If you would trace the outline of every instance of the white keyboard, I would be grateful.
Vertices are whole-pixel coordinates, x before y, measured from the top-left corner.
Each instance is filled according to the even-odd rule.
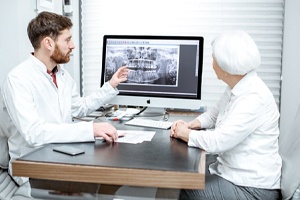
[[[139,126],[142,127],[156,128],[161,129],[169,129],[173,123],[174,122],[164,121],[160,121],[148,119],[143,119],[135,118],[125,123],[125,125]]]

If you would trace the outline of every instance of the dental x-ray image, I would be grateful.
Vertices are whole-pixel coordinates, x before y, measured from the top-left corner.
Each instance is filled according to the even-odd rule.
[[[128,76],[128,80],[121,84],[139,84],[173,86],[177,86],[178,74],[179,52],[179,46],[148,46],[132,45],[124,47],[124,46],[113,45],[107,47],[106,52],[106,61],[105,63],[106,67],[105,80],[109,80],[114,73],[122,66],[127,65],[130,70]]]

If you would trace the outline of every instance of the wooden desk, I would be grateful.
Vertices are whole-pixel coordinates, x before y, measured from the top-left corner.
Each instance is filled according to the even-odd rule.
[[[66,144],[85,150],[85,154],[74,156],[70,156],[59,153],[53,151],[53,148],[62,144],[49,144],[18,159],[12,162],[13,176],[23,176],[38,179],[95,183],[115,185],[122,185],[151,187],[197,189],[203,189],[205,184],[205,152],[200,149],[188,147],[187,144],[177,139],[170,138],[169,134],[169,130],[163,130],[155,129],[156,133],[151,142],[144,142],[140,144],[110,143],[96,142]],[[138,130],[155,130],[140,127],[126,126],[119,122],[112,122],[117,129]]]

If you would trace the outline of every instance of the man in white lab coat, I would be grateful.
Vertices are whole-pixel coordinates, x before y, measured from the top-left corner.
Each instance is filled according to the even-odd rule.
[[[9,173],[11,173],[11,161],[31,151],[35,148],[48,143],[62,143],[75,142],[94,141],[96,136],[100,136],[107,140],[117,140],[117,132],[115,128],[108,123],[83,122],[73,123],[72,117],[82,117],[94,111],[109,100],[118,94],[116,87],[119,83],[127,80],[128,70],[126,66],[119,68],[110,80],[103,85],[99,90],[89,96],[83,98],[79,95],[74,81],[66,70],[60,64],[67,63],[70,59],[70,55],[74,47],[70,30],[72,26],[72,22],[69,18],[49,12],[42,12],[28,24],[27,32],[33,47],[34,51],[29,58],[10,71],[2,87],[2,91],[5,104],[3,110],[4,114],[11,118],[11,122],[8,126],[9,133],[8,142],[9,154],[10,158]],[[16,183],[19,185],[25,184],[29,178],[19,177],[13,177]]]

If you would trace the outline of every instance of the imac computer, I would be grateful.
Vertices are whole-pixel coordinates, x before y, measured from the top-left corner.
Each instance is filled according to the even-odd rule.
[[[109,104],[130,106],[167,109],[165,108],[176,109],[199,109],[201,105],[201,92],[203,59],[203,47],[204,39],[200,36],[165,36],[105,35],[103,39],[103,50],[101,80],[101,85],[108,81],[119,67],[126,65],[129,69],[129,73],[127,81],[118,85],[119,94],[109,102]]]

